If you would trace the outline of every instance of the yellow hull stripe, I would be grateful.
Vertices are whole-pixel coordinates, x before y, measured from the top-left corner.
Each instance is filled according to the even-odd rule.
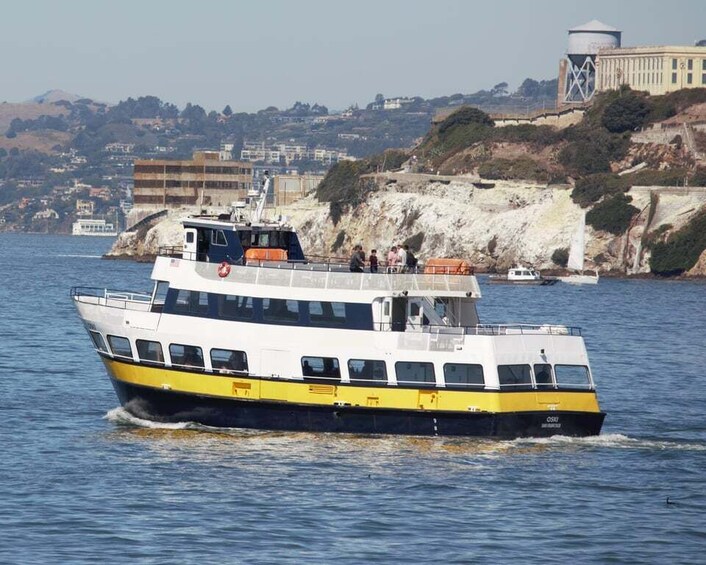
[[[189,394],[207,395],[213,397],[282,402],[311,405],[346,405],[385,409],[465,412],[478,411],[497,413],[526,412],[555,410],[592,413],[600,413],[596,392],[550,391],[512,392],[482,392],[439,389],[417,389],[390,387],[374,387],[334,385],[274,379],[254,379],[197,373],[126,363],[108,358],[102,358],[109,372],[116,379],[131,384]]]

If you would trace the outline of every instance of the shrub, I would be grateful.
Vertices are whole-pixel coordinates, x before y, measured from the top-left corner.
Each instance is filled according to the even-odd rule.
[[[630,176],[630,181],[633,186],[673,186],[684,185],[688,172],[686,168],[673,168],[668,170],[660,171],[652,169],[644,169],[635,173]]]
[[[693,186],[706,186],[706,167],[697,167],[694,173],[689,182]]]
[[[706,248],[706,208],[697,214],[695,218],[677,232],[671,235],[666,242],[655,243],[652,247],[652,254],[650,260],[650,267],[652,272],[663,276],[672,276],[681,274],[694,266]]]
[[[632,198],[624,194],[616,194],[604,200],[587,213],[586,218],[586,223],[598,230],[605,231],[617,235],[624,234],[629,227],[631,220],[640,211],[630,204]]]
[[[491,160],[481,164],[478,169],[479,176],[487,179],[500,180],[514,179],[533,180],[544,182],[548,181],[550,177],[549,171],[539,163],[528,157],[522,157],[515,159],[508,159],[500,158]]]
[[[609,131],[613,133],[621,133],[635,130],[643,126],[650,111],[650,106],[642,95],[629,91],[621,94],[618,98],[607,104],[603,113],[601,121],[602,125]]]
[[[493,236],[493,238],[488,242],[487,247],[488,254],[492,257],[497,247],[497,236]]]
[[[577,180],[571,195],[573,201],[577,204],[584,208],[600,200],[603,196],[625,192],[629,189],[629,184],[624,178],[614,174],[601,173],[591,175]]]
[[[569,250],[568,248],[556,248],[552,254],[551,259],[553,263],[561,267],[566,267],[568,262]]]
[[[438,132],[441,137],[453,128],[460,126],[464,126],[472,124],[488,127],[494,127],[494,122],[485,112],[473,107],[463,107],[450,115],[439,124],[438,128]]]
[[[337,236],[334,242],[331,247],[331,252],[335,252],[341,248],[345,240],[346,234],[345,230],[341,230],[337,235]]]

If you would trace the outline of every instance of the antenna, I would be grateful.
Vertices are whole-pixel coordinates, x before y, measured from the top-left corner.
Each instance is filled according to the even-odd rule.
[[[262,189],[259,196],[259,200],[255,211],[251,219],[252,223],[260,222],[264,209],[271,180],[269,176],[269,171],[264,171],[265,180]]]

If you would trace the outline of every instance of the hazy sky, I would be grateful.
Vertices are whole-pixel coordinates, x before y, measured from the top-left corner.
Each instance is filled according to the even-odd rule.
[[[485,0],[481,2],[450,0],[351,0],[250,1],[164,0],[26,0],[5,3],[0,18],[0,101],[20,102],[54,88],[109,102],[150,94],[183,107],[188,100],[208,110],[220,110],[229,103],[234,111],[253,111],[271,105],[287,108],[296,101],[317,102],[334,109],[370,102],[378,92],[391,96],[434,96],[473,92],[506,80],[513,88],[525,78],[554,78],[567,44],[567,29],[595,18],[623,30],[623,45],[688,44],[706,37],[706,0],[555,0]]]

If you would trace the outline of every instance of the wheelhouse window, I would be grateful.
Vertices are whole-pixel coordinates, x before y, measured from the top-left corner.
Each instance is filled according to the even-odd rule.
[[[152,311],[157,312],[162,311],[162,309],[166,300],[168,289],[169,291],[169,283],[165,281],[158,281],[155,286],[153,296],[153,300]]]
[[[200,347],[188,345],[176,344],[170,344],[169,351],[172,365],[204,369],[204,364],[202,350]]]
[[[305,378],[314,378],[335,379],[340,380],[340,366],[337,358],[319,357],[302,357],[301,361],[302,365],[302,373]]]
[[[518,390],[528,389],[532,388],[530,369],[530,365],[516,365],[498,365],[498,372],[500,387],[509,389]]]
[[[362,381],[366,381],[387,382],[386,363],[381,360],[372,360],[352,359],[348,361],[348,369],[351,382]]]
[[[177,296],[174,304],[173,313],[180,314],[203,316],[208,313],[208,294],[204,292],[184,290],[178,290]]]
[[[448,363],[444,365],[444,375],[446,386],[485,387],[483,368],[481,364],[468,364]]]
[[[132,352],[130,343],[128,339],[124,337],[108,335],[107,336],[113,355],[132,359]]]
[[[214,372],[227,373],[248,373],[248,367],[247,356],[244,351],[217,349],[211,349],[210,354],[212,367]]]
[[[245,321],[249,321],[253,319],[253,314],[254,310],[252,297],[248,297],[229,295],[218,295],[218,309],[219,317],[226,319]]]
[[[91,330],[89,333],[90,336],[95,348],[100,351],[107,352],[108,349],[103,338],[100,333]]]
[[[558,388],[581,389],[591,389],[591,382],[588,367],[580,365],[555,365],[555,375]]]
[[[287,323],[297,322],[299,319],[299,302],[295,300],[263,298],[263,319],[270,322]]]
[[[346,308],[345,303],[333,302],[310,301],[309,306],[310,325],[317,326],[327,327],[334,326],[344,326],[346,322]]]
[[[144,340],[137,340],[136,345],[139,359],[144,362],[162,365],[164,364],[164,357],[162,347],[159,342]]]
[[[421,383],[430,384],[435,384],[435,376],[433,363],[425,362],[408,362],[404,361],[395,363],[395,368],[397,383],[402,384],[410,383],[417,384]]]
[[[212,230],[211,235],[211,244],[217,246],[227,246],[227,242],[225,234],[223,230]]]
[[[538,389],[545,388],[554,388],[554,383],[552,377],[552,369],[550,364],[535,364],[534,366],[535,382]]]

